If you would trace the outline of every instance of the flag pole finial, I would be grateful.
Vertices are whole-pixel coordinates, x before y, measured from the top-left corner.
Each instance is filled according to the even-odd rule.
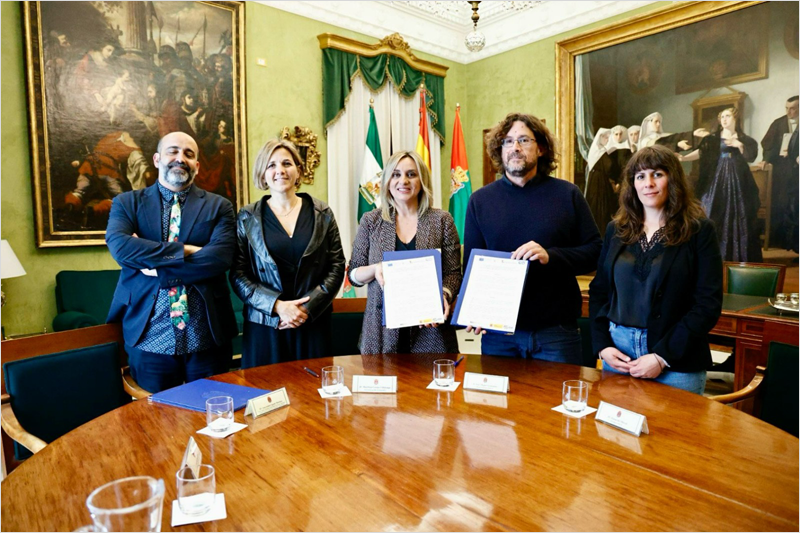
[[[374,104],[374,98],[371,97],[369,103],[371,108]]]

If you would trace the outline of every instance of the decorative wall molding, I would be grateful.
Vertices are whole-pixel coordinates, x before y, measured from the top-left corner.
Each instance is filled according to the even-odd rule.
[[[545,1],[518,11],[500,12],[496,2],[485,2],[481,8],[481,19],[477,28],[486,36],[487,46],[479,53],[471,53],[464,47],[464,38],[472,27],[471,22],[458,23],[455,16],[439,17],[415,7],[408,2],[395,2],[368,0],[352,1],[289,1],[261,0],[261,4],[360,33],[379,39],[396,32],[402,34],[414,51],[427,53],[462,64],[467,64],[618,15],[654,3],[650,0],[630,1]]]

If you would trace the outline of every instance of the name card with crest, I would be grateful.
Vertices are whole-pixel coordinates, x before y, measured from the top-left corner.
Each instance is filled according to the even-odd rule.
[[[505,376],[492,375],[468,372],[464,373],[464,389],[479,390],[489,392],[506,393],[510,391],[509,378]]]
[[[605,402],[601,401],[598,407],[595,418],[599,421],[639,437],[642,433],[649,434],[646,417],[642,415]]]
[[[354,375],[352,381],[352,392],[371,393],[397,393],[397,376],[380,376]]]
[[[248,400],[244,415],[250,415],[255,418],[290,404],[285,388],[281,388],[258,397]]]
[[[199,449],[193,437],[190,436],[187,445],[181,464],[181,469],[188,468],[192,471],[192,478],[196,479],[198,478],[199,468],[202,463],[202,453]]]

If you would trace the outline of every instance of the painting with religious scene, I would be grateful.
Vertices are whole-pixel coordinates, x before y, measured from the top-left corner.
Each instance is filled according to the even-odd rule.
[[[619,193],[626,163],[638,149],[658,144],[670,148],[682,162],[695,195],[716,227],[724,261],[796,261],[798,241],[797,79],[799,74],[797,28],[798,4],[794,2],[680,3],[558,42],[559,139],[564,147],[561,172],[583,190],[601,234],[619,207]]]
[[[37,245],[42,247],[104,244],[104,235],[113,198],[123,192],[151,186],[158,177],[153,158],[160,137],[172,131],[183,131],[198,141],[200,169],[194,181],[198,187],[222,195],[239,208],[247,202],[245,132],[243,106],[243,4],[235,2],[139,2],[98,1],[92,2],[25,2],[25,21],[33,166],[33,187]]]

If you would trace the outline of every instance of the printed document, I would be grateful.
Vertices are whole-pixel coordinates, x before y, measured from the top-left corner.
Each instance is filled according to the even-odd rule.
[[[442,295],[434,257],[430,255],[408,259],[383,261],[384,291],[384,305],[386,321],[386,327],[390,329],[434,323],[444,323]]]

